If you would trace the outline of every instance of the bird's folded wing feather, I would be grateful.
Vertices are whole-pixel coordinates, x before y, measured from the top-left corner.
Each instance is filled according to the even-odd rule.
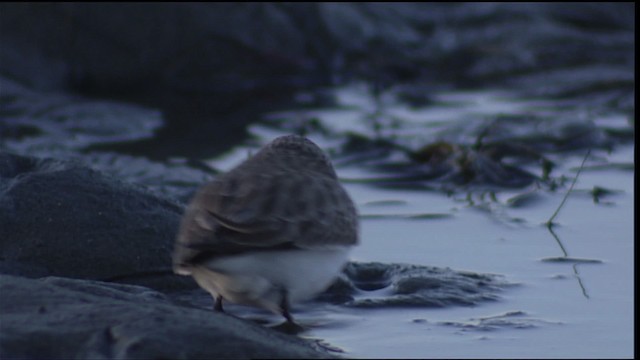
[[[196,194],[183,219],[177,245],[174,261],[193,261],[199,258],[253,251],[264,251],[288,248],[312,248],[338,244],[351,245],[356,243],[355,210],[348,196],[335,180],[327,178],[315,178],[301,174],[271,174],[249,179],[239,177],[232,172],[221,178],[206,185]]]

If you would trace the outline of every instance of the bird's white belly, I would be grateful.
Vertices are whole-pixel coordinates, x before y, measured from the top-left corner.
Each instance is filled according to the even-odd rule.
[[[217,258],[192,269],[192,275],[199,285],[214,295],[220,295],[226,300],[236,303],[262,307],[279,313],[283,293],[285,289],[288,300],[292,303],[309,299],[327,288],[339,273],[348,258],[349,248],[345,248],[326,250],[291,250],[258,252]]]

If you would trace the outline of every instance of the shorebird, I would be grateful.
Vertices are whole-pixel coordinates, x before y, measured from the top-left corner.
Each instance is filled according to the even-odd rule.
[[[215,311],[223,311],[223,300],[263,308],[282,315],[288,324],[295,324],[290,312],[291,303],[309,299],[329,287],[348,259],[349,250],[358,243],[358,219],[354,203],[340,183],[328,156],[312,141],[298,135],[286,135],[274,140],[252,156],[225,174],[206,184],[199,189],[188,206],[182,220],[173,255],[173,267],[176,274],[189,275],[215,299],[214,307]]]

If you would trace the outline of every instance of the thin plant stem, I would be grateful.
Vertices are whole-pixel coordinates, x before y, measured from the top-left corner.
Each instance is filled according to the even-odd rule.
[[[573,189],[582,170],[586,161],[590,154],[591,150],[590,148],[585,155],[581,164],[568,190],[558,207],[550,218],[546,223],[549,228],[553,225],[553,221],[557,216],[560,210],[564,205]]]
[[[547,226],[547,227],[549,231],[556,241],[561,249],[563,253],[563,257],[565,257],[565,258],[569,256],[567,251],[561,241],[557,235],[553,230],[551,226]]]

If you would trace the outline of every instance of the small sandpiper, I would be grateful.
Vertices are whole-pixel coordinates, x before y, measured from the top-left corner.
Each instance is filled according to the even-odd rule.
[[[284,315],[287,324],[296,326],[290,313],[291,303],[308,300],[329,286],[347,261],[350,248],[358,243],[358,218],[354,203],[340,183],[328,156],[312,141],[298,135],[288,135],[277,138],[232,170],[201,187],[191,201],[182,220],[173,256],[173,269],[178,274],[192,276],[200,286],[215,298],[214,310],[223,311],[223,300],[262,308]]]

